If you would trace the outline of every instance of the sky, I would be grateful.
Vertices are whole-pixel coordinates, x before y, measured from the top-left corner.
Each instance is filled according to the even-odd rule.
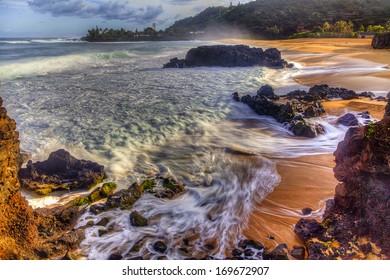
[[[104,28],[121,28],[133,30],[137,29],[142,30],[156,22],[157,29],[164,29],[172,24],[177,20],[197,14],[208,6],[227,6],[231,3],[236,4],[240,1],[221,0],[111,0],[0,0],[0,38],[25,37],[80,37],[85,35],[87,30],[96,26]],[[245,0],[239,2],[243,3],[250,2]]]

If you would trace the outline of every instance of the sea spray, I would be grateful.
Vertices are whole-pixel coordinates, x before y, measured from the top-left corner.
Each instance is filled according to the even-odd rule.
[[[128,210],[115,210],[106,212],[97,216],[87,212],[80,220],[79,226],[83,226],[91,220],[97,222],[107,216],[111,220],[107,226],[111,231],[105,235],[99,237],[100,226],[95,226],[86,230],[86,237],[81,246],[85,251],[90,259],[105,259],[113,253],[119,253],[127,259],[139,255],[149,259],[156,259],[164,255],[171,259],[182,259],[190,256],[201,257],[209,254],[219,258],[224,258],[227,250],[242,237],[242,231],[247,225],[250,213],[255,204],[259,203],[280,181],[275,165],[269,160],[259,155],[238,156],[226,153],[220,150],[214,150],[203,154],[194,156],[192,175],[194,184],[188,186],[186,192],[171,200],[161,200],[150,194],[143,195],[132,208],[148,219],[148,227],[135,227],[130,224]],[[162,240],[169,246],[164,254],[155,251],[153,247],[154,242]],[[190,253],[184,253],[180,248],[186,247],[183,243],[184,238],[191,240],[186,249]],[[210,249],[210,244],[214,244],[216,249]],[[135,244],[140,250],[134,251]]]

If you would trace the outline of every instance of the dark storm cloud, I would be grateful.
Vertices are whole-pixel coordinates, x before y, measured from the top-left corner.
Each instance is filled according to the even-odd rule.
[[[27,2],[31,8],[37,12],[44,13],[48,13],[54,16],[74,16],[84,18],[88,18],[97,16],[109,20],[122,20],[140,22],[151,20],[156,18],[163,12],[163,8],[161,5],[157,6],[150,5],[145,8],[141,9],[132,5],[127,1],[119,0],[96,2],[89,0],[56,0],[52,1],[42,0],[31,0]]]

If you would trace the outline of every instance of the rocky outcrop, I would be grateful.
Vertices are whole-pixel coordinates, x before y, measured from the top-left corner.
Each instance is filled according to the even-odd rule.
[[[0,259],[59,259],[65,256],[69,260],[69,252],[78,248],[79,244],[84,237],[84,233],[83,229],[73,229],[81,213],[80,208],[72,204],[57,207],[49,209],[45,208],[34,210],[29,206],[27,201],[19,192],[20,186],[18,175],[20,167],[22,163],[19,145],[18,134],[15,130],[16,126],[16,122],[8,117],[6,109],[2,107],[2,100],[0,97]],[[103,195],[108,191],[107,187],[100,191]]]
[[[301,90],[296,90],[291,92],[286,95],[286,98],[291,100],[294,99],[303,101],[310,102],[321,100],[327,100],[341,98],[339,99],[348,100],[360,97],[355,91],[350,90],[343,88],[332,88],[325,84],[320,85],[316,85],[310,88],[308,92]]]
[[[373,39],[371,44],[374,49],[389,49],[390,47],[390,33],[387,33],[383,34],[376,34]]]
[[[185,189],[185,185],[180,182],[172,177],[153,176],[146,180],[141,183],[134,182],[129,188],[121,190],[112,194],[108,196],[106,203],[92,205],[89,209],[91,213],[96,214],[107,211],[111,209],[119,208],[123,210],[127,209],[131,209],[140,197],[145,193],[150,193],[159,198],[171,198],[181,192]]]
[[[343,117],[338,118],[338,122],[343,125],[346,126],[358,126],[358,120],[354,114],[348,113],[342,116]]]
[[[19,177],[22,187],[34,191],[39,194],[46,195],[56,190],[66,190],[89,189],[95,186],[103,180],[106,176],[104,170],[104,166],[98,164],[90,161],[77,159],[70,155],[70,153],[62,149],[51,153],[46,161],[33,163],[29,161],[26,168],[22,168],[19,173]]]
[[[18,172],[22,162],[20,155],[20,144],[18,138],[18,132],[15,131],[16,125],[15,121],[8,117],[6,109],[2,107],[3,101],[0,97],[0,259],[8,259],[29,258],[33,253],[32,249],[27,249],[35,246],[37,236],[38,232],[37,227],[37,221],[33,211],[28,205],[27,201],[23,198],[19,192],[20,187],[18,179]]]
[[[294,65],[287,63],[283,58],[282,60],[280,51],[274,48],[268,49],[264,51],[260,48],[254,48],[244,45],[237,45],[233,46],[227,45],[216,45],[212,46],[200,46],[196,48],[193,48],[188,51],[184,60],[176,58],[171,59],[169,63],[165,64],[163,68],[183,68],[207,66],[232,67],[264,66],[274,68],[282,68],[291,67]]]
[[[279,97],[275,95],[272,87],[267,85],[261,87],[255,96],[247,95],[241,97],[237,92],[232,94],[234,100],[246,104],[255,111],[258,115],[265,115],[274,117],[279,123],[287,123],[290,131],[292,131],[294,135],[312,138],[324,133],[324,128],[319,124],[311,123],[307,118],[323,116],[326,112],[321,102],[315,101],[312,103],[294,100],[291,102],[281,103],[270,100],[271,97],[274,101],[279,99]]]
[[[295,227],[295,231],[306,244],[310,259],[331,259],[340,258],[345,259],[390,258],[390,241],[388,237],[390,230],[390,207],[390,118],[386,117],[382,121],[362,127],[351,127],[346,134],[344,141],[340,142],[334,155],[336,163],[334,170],[335,176],[340,182],[336,188],[335,197],[327,203],[324,219],[321,223],[314,220],[301,219]],[[376,247],[381,248],[376,251]]]

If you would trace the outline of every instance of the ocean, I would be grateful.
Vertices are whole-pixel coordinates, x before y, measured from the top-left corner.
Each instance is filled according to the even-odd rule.
[[[114,210],[97,215],[86,213],[79,220],[79,226],[108,216],[112,230],[109,234],[98,237],[99,225],[86,229],[86,239],[82,242],[80,254],[89,259],[105,259],[112,253],[130,254],[130,249],[137,244],[143,244],[138,254],[146,258],[157,259],[161,256],[153,252],[152,245],[156,240],[166,240],[168,247],[166,257],[170,259],[186,258],[178,244],[190,235],[194,240],[193,253],[200,256],[209,242],[215,243],[214,256],[224,258],[227,248],[242,238],[252,209],[279,184],[280,180],[273,158],[289,158],[307,155],[332,153],[344,135],[347,128],[337,124],[335,115],[314,120],[325,127],[325,134],[313,139],[306,139],[294,136],[288,129],[271,118],[257,115],[244,104],[235,102],[231,97],[231,93],[254,94],[263,85],[268,84],[274,87],[277,94],[283,94],[295,89],[308,89],[294,81],[293,77],[302,67],[278,70],[259,67],[237,68],[204,67],[189,69],[162,69],[162,65],[174,57],[183,58],[189,49],[200,45],[217,43],[195,41],[171,42],[87,43],[74,39],[0,39],[0,94],[11,117],[16,120],[22,149],[32,156],[33,161],[46,159],[50,152],[63,148],[76,157],[95,161],[106,166],[109,181],[116,181],[121,189],[152,174],[167,173],[183,181],[188,188],[183,194],[171,200],[161,200],[147,193],[133,207],[154,223],[142,228],[130,226],[129,211]],[[71,195],[64,192],[43,198],[24,192],[33,208],[65,201]],[[249,160],[226,151],[233,150],[253,154]]]

